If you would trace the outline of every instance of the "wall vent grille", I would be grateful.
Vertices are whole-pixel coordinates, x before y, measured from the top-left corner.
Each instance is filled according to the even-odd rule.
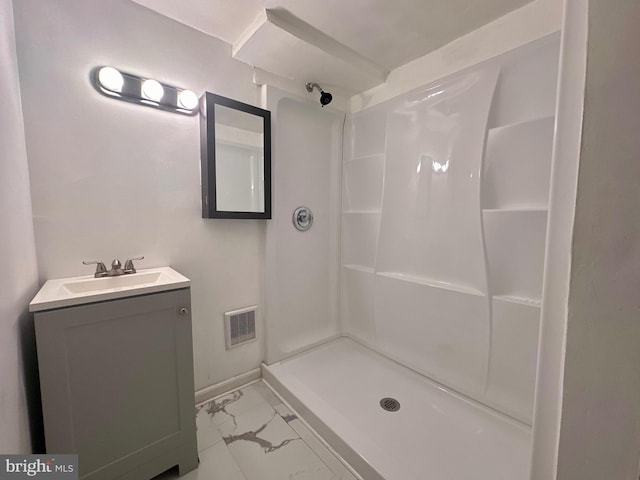
[[[224,316],[225,320],[226,348],[227,350],[256,339],[256,314],[257,306],[252,306],[232,311],[225,312]]]

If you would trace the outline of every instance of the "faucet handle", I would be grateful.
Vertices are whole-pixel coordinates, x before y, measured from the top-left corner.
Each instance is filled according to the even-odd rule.
[[[124,270],[125,273],[136,273],[136,270],[133,261],[143,260],[145,256],[138,256],[140,257],[136,257],[129,259],[127,259],[125,263]]]
[[[107,271],[106,267],[104,263],[100,261],[85,261],[87,260],[81,262],[85,265],[90,265],[95,264],[96,266],[96,270],[94,276],[97,278],[101,277],[106,276]]]

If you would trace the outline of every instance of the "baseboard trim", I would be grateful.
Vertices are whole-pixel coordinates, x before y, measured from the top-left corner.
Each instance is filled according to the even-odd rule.
[[[256,368],[249,371],[226,380],[204,388],[195,392],[195,401],[196,405],[206,402],[216,397],[236,389],[237,388],[261,378],[261,368]]]

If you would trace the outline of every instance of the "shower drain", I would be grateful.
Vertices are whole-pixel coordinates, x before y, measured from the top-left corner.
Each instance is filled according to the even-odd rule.
[[[380,405],[384,410],[392,412],[398,411],[400,409],[400,405],[399,401],[393,398],[388,397],[380,400]]]

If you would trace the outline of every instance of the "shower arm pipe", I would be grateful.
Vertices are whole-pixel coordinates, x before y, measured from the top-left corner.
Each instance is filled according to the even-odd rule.
[[[305,84],[307,92],[313,92],[313,88],[317,88],[320,93],[324,93],[323,89],[322,89],[318,83],[312,82],[310,82]]]

